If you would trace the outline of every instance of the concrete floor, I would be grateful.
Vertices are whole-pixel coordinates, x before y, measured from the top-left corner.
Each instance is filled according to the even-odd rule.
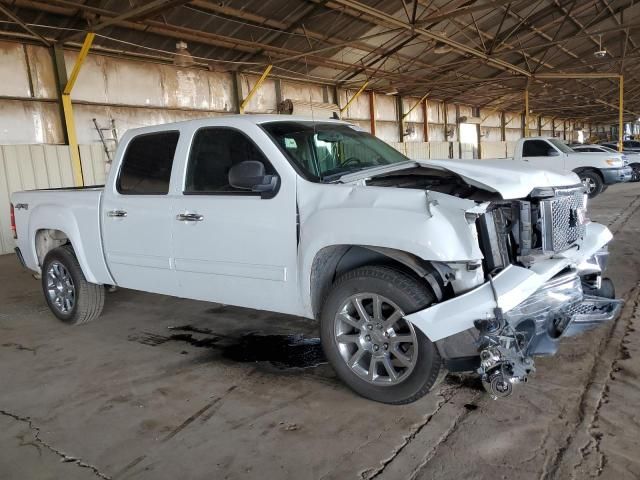
[[[640,183],[614,186],[590,205],[592,219],[608,224],[615,233],[609,274],[627,301],[623,316],[614,324],[568,342],[557,356],[537,361],[538,373],[507,400],[492,401],[471,377],[450,376],[431,394],[412,405],[393,407],[361,399],[343,386],[326,364],[302,369],[288,367],[276,350],[264,350],[258,359],[272,358],[281,362],[254,361],[242,335],[248,332],[317,336],[316,326],[307,320],[123,290],[108,294],[103,318],[93,324],[71,328],[57,321],[47,310],[37,281],[19,267],[13,255],[0,258],[0,479],[80,479],[269,478],[314,479],[377,478],[381,479],[570,478],[640,478],[640,342],[638,288],[639,279]],[[313,344],[296,360],[313,364],[317,359]]]

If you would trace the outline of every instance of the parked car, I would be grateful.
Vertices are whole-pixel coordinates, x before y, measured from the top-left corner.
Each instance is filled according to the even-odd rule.
[[[573,171],[579,176],[591,199],[604,191],[605,186],[617,183],[630,181],[632,177],[632,169],[625,162],[622,154],[617,152],[597,153],[584,153],[575,151],[557,138],[539,137],[521,138],[516,144],[514,159],[529,162],[541,168]]]
[[[481,375],[487,390],[495,397],[505,396],[534,371],[534,356],[554,354],[561,340],[617,317],[620,307],[609,280],[601,279],[612,234],[605,226],[588,220],[585,189],[574,173],[548,171],[532,162],[508,160],[415,162],[356,126],[340,121],[315,122],[296,117],[238,115],[129,130],[120,143],[105,187],[17,192],[12,197],[18,256],[26,267],[40,274],[44,298],[54,315],[68,324],[82,324],[100,317],[108,285],[319,319],[322,347],[339,377],[356,392],[375,401],[398,404],[414,401],[428,392],[446,371],[474,371]]]
[[[640,181],[640,152],[624,152],[623,158],[628,166],[632,168],[632,177],[630,181],[635,182]],[[575,151],[582,152],[590,152],[619,153],[616,149],[606,145],[595,145],[585,144],[572,147]]]
[[[623,140],[623,153],[630,153],[628,152],[640,153],[640,141],[630,140]],[[600,144],[600,145],[609,147],[618,151],[618,146],[617,142],[604,142]]]

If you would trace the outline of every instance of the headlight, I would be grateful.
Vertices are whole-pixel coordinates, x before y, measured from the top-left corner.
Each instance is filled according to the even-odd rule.
[[[611,166],[621,166],[622,164],[622,160],[614,158],[609,158],[611,159],[606,159],[606,163]]]

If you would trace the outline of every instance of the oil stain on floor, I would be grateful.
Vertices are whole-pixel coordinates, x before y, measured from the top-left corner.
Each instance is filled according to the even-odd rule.
[[[129,336],[129,340],[152,346],[156,346],[170,342],[183,342],[198,348],[208,348],[220,351],[223,357],[233,361],[245,363],[250,362],[267,362],[278,369],[299,369],[312,368],[327,362],[321,347],[320,338],[306,338],[301,334],[291,334],[281,335],[253,332],[236,337],[218,334],[208,329],[188,325],[169,327],[172,334],[167,336],[146,332]]]

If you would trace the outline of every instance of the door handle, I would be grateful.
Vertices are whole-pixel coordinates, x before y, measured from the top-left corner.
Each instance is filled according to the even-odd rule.
[[[110,217],[119,217],[117,218],[127,217],[127,212],[123,210],[112,210],[108,212],[107,211],[107,216]]]
[[[204,216],[200,214],[194,213],[183,213],[176,216],[176,220],[180,221],[195,222],[203,221],[204,220]]]

